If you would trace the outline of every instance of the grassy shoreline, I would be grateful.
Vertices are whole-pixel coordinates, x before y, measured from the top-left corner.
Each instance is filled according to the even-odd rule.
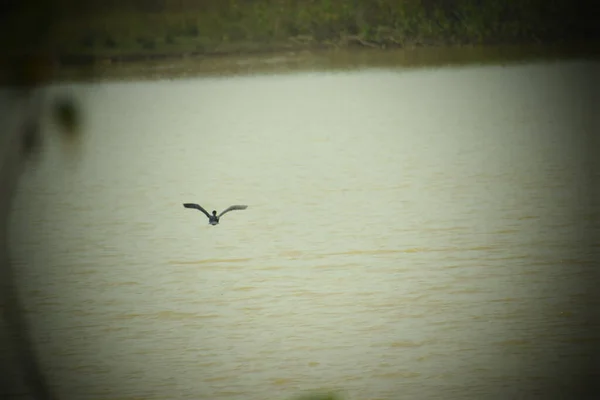
[[[349,49],[291,52],[223,55],[219,57],[198,57],[157,59],[149,61],[96,64],[93,68],[81,67],[71,67],[61,68],[58,74],[54,76],[56,82],[108,82],[136,80],[143,81],[205,77],[225,77],[273,74],[283,74],[326,71],[331,72],[344,72],[362,70],[366,68],[401,69],[455,67],[474,65],[508,66],[526,63],[552,62],[571,60],[599,60],[600,52],[584,46],[566,48],[562,47],[538,45],[525,47],[521,46],[482,46],[451,48],[439,48],[423,47],[410,50],[402,49],[395,50]]]
[[[56,57],[24,57],[15,62],[0,58],[0,86],[36,86],[51,82],[85,82],[96,81],[174,79],[187,77],[284,73],[323,70],[348,70],[368,67],[383,68],[414,68],[471,65],[507,65],[526,62],[553,61],[575,59],[600,60],[600,41],[554,45],[470,46],[398,48],[374,49],[370,47],[354,48],[309,47],[297,48],[261,48],[250,51],[224,52],[212,54],[200,53],[194,54],[160,53],[142,54],[128,53],[110,57],[94,56],[82,57],[74,62],[56,62]]]
[[[135,0],[107,1],[91,0],[86,4],[73,0],[28,0],[45,7],[24,7],[15,13],[7,26],[15,35],[13,46],[7,46],[15,53],[44,52],[64,64],[89,64],[101,60],[108,62],[177,57],[217,57],[234,54],[270,54],[288,51],[363,48],[391,49],[423,47],[520,45],[553,44],[600,38],[600,29],[584,18],[587,10],[567,0],[522,0],[518,2],[499,2],[495,0],[185,0]],[[33,21],[44,21],[49,29],[38,29],[38,40],[31,40]],[[29,27],[22,21],[32,21]],[[18,42],[21,37],[30,39]]]
[[[275,57],[292,53],[361,50],[411,50],[483,47],[521,46],[525,48],[539,46],[562,47],[567,59],[572,52],[568,48],[573,45],[579,46],[576,54],[598,58],[600,25],[585,16],[594,14],[580,4],[564,0],[524,0],[517,2],[500,2],[494,0],[193,0],[91,0],[84,2],[77,0],[22,0],[20,7],[0,21],[8,34],[0,37],[4,52],[0,59],[0,81],[31,83],[47,81],[57,68],[96,68],[108,65],[132,64],[149,61],[220,60],[236,57]]]

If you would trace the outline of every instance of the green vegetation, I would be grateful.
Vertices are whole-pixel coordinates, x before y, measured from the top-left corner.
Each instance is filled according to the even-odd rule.
[[[45,38],[46,48],[55,54],[107,58],[123,56],[200,54],[205,55],[277,51],[288,49],[364,46],[382,48],[425,46],[550,43],[568,40],[581,40],[600,36],[594,20],[582,18],[587,13],[579,3],[566,0],[524,0],[507,2],[495,0],[156,0],[90,1],[86,3],[73,0],[45,0],[44,5],[52,4],[52,30]],[[27,12],[21,12],[15,21],[25,21]]]

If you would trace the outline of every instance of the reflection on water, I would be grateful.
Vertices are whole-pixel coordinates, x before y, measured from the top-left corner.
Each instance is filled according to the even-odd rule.
[[[582,373],[587,349],[598,341],[584,334],[586,294],[578,284],[593,275],[589,238],[593,225],[586,140],[590,125],[583,117],[591,88],[579,77],[598,66],[580,63],[413,71],[375,70],[353,73],[318,73],[281,76],[144,83],[81,85],[70,88],[89,112],[80,168],[64,163],[52,142],[39,167],[28,170],[15,205],[12,224],[13,257],[20,266],[20,283],[44,365],[63,398],[132,399],[136,398],[243,399],[285,398],[310,389],[340,390],[350,399],[430,398],[547,398],[561,388],[568,393]],[[238,203],[251,207],[212,228],[201,213],[189,213],[180,204],[197,201],[214,210]]]

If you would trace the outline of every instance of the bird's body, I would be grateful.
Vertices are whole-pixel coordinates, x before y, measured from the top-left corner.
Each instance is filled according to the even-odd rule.
[[[226,213],[230,211],[237,210],[245,210],[247,207],[247,205],[233,205],[222,211],[218,216],[215,210],[212,211],[212,214],[210,214],[202,207],[198,204],[192,203],[184,203],[184,208],[189,208],[196,209],[202,212],[207,216],[209,220],[209,224],[213,226],[219,224],[220,218]]]

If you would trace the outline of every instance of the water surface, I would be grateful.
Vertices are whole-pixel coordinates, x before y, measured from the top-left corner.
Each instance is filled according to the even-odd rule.
[[[370,69],[360,71],[57,86],[48,89],[48,96],[70,90],[84,108],[86,137],[79,160],[65,159],[51,135],[41,162],[27,171],[15,204],[11,227],[13,256],[19,267],[19,281],[44,367],[63,399],[252,399],[285,398],[304,390],[326,388],[341,389],[349,399],[446,398],[544,398],[572,395],[584,373],[590,347],[599,343],[585,328],[589,295],[581,284],[594,276],[590,236],[598,217],[591,202],[589,137],[598,122],[590,120],[590,98],[600,86],[586,78],[599,64],[573,62],[528,65],[410,70]],[[220,225],[213,228],[199,211],[183,209],[183,202],[196,202],[219,211],[232,204],[249,204],[249,209],[225,214]]]

